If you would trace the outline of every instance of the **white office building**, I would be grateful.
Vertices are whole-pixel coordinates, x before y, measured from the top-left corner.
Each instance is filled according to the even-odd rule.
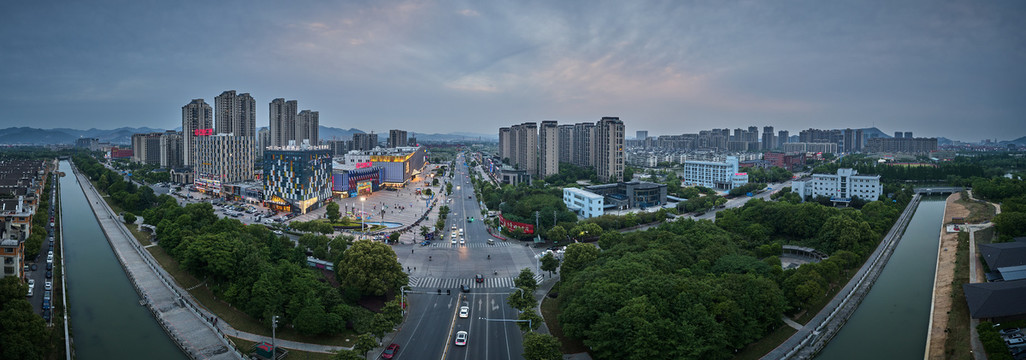
[[[729,190],[744,185],[748,183],[748,174],[739,172],[739,162],[737,157],[731,156],[727,156],[725,162],[695,161],[684,161],[684,168],[683,181],[685,186],[700,186],[722,190]]]
[[[882,188],[879,175],[859,175],[856,170],[848,168],[841,168],[834,174],[814,174],[809,177],[792,182],[792,191],[801,195],[803,199],[809,199],[820,196],[825,196],[836,202],[849,202],[855,197],[868,201],[878,200],[882,193]]]
[[[578,188],[563,188],[563,200],[567,208],[575,212],[580,216],[584,218],[589,218],[603,215],[604,211],[604,197],[600,195]]]

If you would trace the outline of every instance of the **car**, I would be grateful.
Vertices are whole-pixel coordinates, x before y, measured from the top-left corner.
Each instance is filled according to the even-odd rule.
[[[29,287],[27,293],[27,297],[32,297],[34,294],[34,289],[33,287]]]
[[[47,263],[52,263],[54,259],[53,260],[53,255],[48,255],[47,258]]]
[[[28,272],[30,270],[29,265],[24,265],[23,268],[23,272]]]
[[[470,288],[469,286],[465,284],[461,284],[460,287],[461,291],[465,293],[469,293],[470,292]]]
[[[48,262],[46,266],[46,270],[52,270],[53,264],[52,266],[52,262]]]
[[[51,298],[51,291],[45,291],[44,294],[44,301],[49,301]]]
[[[45,281],[44,283],[44,287],[46,291],[52,290],[52,282],[50,281]]]
[[[462,237],[460,237],[459,242],[461,245],[464,244],[465,244],[465,239]]]
[[[468,335],[467,331],[458,331],[456,334],[455,341],[455,345],[460,346],[466,346]]]
[[[48,279],[52,278],[52,271],[47,271],[45,275],[46,278]]]
[[[397,354],[399,350],[399,346],[398,344],[392,343],[386,348],[382,354],[382,358],[385,359],[392,359]]]
[[[51,317],[50,312],[51,311],[44,311],[42,316],[43,316],[44,321],[45,321],[49,322]]]
[[[283,235],[283,232],[280,230],[276,230],[275,229],[274,234],[279,235]]]
[[[457,227],[454,223],[451,228],[453,230],[451,231],[456,231],[457,229]]]
[[[1006,340],[1005,339],[1006,344],[1010,346],[1014,345],[1018,345],[1026,343],[1026,341],[1022,338],[1011,338]]]
[[[1003,335],[1010,335],[1021,332],[1020,331],[1020,329],[1016,328],[1007,328],[999,331],[1000,334]]]
[[[30,267],[31,270],[33,271],[37,270],[38,266],[36,264],[32,264]]]
[[[459,317],[462,318],[468,318],[469,316],[469,307],[467,306],[461,306],[459,310]]]
[[[476,274],[475,277],[475,282],[479,283],[483,283],[484,281],[484,276],[481,274]]]
[[[421,247],[422,246],[427,246],[431,244],[431,242],[427,240],[420,242]]]
[[[50,304],[49,300],[44,300],[42,304],[42,306],[44,310],[48,310],[50,308]]]
[[[27,285],[30,289],[33,288],[34,288],[34,283],[35,285],[34,279],[29,279],[27,283]]]

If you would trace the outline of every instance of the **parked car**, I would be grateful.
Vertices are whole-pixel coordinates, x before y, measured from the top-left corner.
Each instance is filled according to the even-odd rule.
[[[392,359],[397,354],[399,350],[399,345],[392,342],[385,350],[382,354],[382,358],[385,359]]]
[[[468,339],[468,335],[467,331],[458,331],[455,338],[455,345],[460,346],[466,346],[467,341]]]
[[[47,271],[45,275],[46,278],[48,279],[52,278],[52,271]]]
[[[45,290],[49,291],[52,290],[52,282],[50,281],[45,281],[44,283],[45,287],[44,285]]]

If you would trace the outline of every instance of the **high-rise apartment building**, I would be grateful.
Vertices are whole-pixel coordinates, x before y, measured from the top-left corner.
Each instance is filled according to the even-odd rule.
[[[498,154],[501,160],[511,159],[512,133],[510,127],[501,127],[499,130],[499,143]]]
[[[261,129],[257,132],[256,146],[257,144],[256,159],[263,159],[263,154],[267,147],[271,145],[271,134],[269,129],[265,128]]]
[[[296,124],[295,137],[294,139],[296,144],[301,144],[305,141],[312,145],[319,145],[319,111],[303,110],[296,116]]]
[[[905,132],[904,133],[904,138],[911,139],[913,138],[913,132],[907,131]]]
[[[777,148],[782,147],[784,143],[785,144],[789,142],[789,131],[785,130],[780,130],[779,132],[778,130],[777,141]]]
[[[407,132],[403,130],[393,129],[389,131],[389,136],[386,144],[388,148],[404,147],[408,146],[408,139]]]
[[[353,133],[353,150],[371,150],[378,146],[378,139],[377,134],[371,133]]]
[[[617,117],[603,117],[595,126],[595,147],[596,151],[595,164],[596,172],[598,177],[601,181],[605,181],[609,180],[614,182],[623,181],[624,163],[624,136],[625,128],[623,122]]]
[[[896,138],[903,138],[903,133],[899,131],[895,131],[893,137]]]
[[[276,98],[269,103],[269,126],[271,141],[271,146],[284,146],[289,144],[289,140],[296,140],[297,117],[298,103],[295,99],[287,101],[283,98]]]
[[[570,124],[564,124],[562,125],[558,125],[558,161],[561,163],[572,163],[573,155],[573,145],[574,125]]]
[[[539,130],[538,140],[539,142],[539,177],[543,178],[552,175],[558,174],[559,170],[559,129],[556,121],[542,121]]]
[[[637,131],[636,132],[636,140],[644,140],[648,138],[648,131],[646,130],[639,130]]]
[[[195,162],[196,146],[196,140],[198,136],[202,136],[213,132],[213,112],[211,106],[205,103],[203,99],[193,99],[190,103],[182,107],[182,119],[183,147],[184,154],[183,159],[183,165],[189,167],[193,166]]]
[[[762,148],[765,150],[770,150],[776,148],[777,146],[776,140],[774,132],[774,128],[771,126],[763,126],[762,143]]]
[[[526,122],[519,125],[514,125],[511,130],[516,132],[515,159],[514,165],[520,170],[525,170],[530,175],[535,177],[539,176],[538,165],[538,130],[537,123],[533,122]]]
[[[239,136],[245,136],[254,137],[256,130],[256,104],[254,98],[248,93],[236,94],[236,90],[228,90],[215,97],[215,132],[219,134],[233,134]]]
[[[159,139],[160,153],[160,167],[166,169],[176,169],[183,166],[183,146],[183,133],[170,130],[161,134]]]
[[[133,152],[132,161],[138,163],[150,165],[159,165],[161,156],[160,138],[163,133],[145,133],[133,134],[131,138]]]
[[[588,122],[574,124],[574,129],[573,140],[574,138],[572,164],[583,167],[591,167],[595,166],[595,156],[596,152],[595,147],[595,124]]]
[[[207,136],[200,136],[196,138],[197,149],[196,160],[193,167],[195,183],[206,191],[210,191],[219,194],[224,184],[253,180],[254,176],[254,141],[253,137],[224,134],[218,134]]]

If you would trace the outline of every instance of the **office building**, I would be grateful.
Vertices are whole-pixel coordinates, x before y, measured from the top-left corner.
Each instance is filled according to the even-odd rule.
[[[937,150],[938,142],[936,138],[906,138],[872,138],[867,141],[866,151],[874,153],[894,153],[917,154],[927,154]]]
[[[573,151],[572,164],[582,167],[591,167],[595,166],[595,124],[588,122],[574,123],[573,138]]]
[[[426,161],[426,149],[421,147],[379,148],[361,151],[355,150],[344,154],[344,163],[348,166],[353,166],[360,168],[373,166],[382,168],[384,172],[380,181],[382,186],[394,188],[402,187],[412,181],[416,180],[416,175],[422,172]]]
[[[332,196],[332,158],[328,147],[311,145],[307,141],[297,145],[281,147],[272,146],[265,150],[263,163],[264,201],[272,209],[300,214],[304,214],[323,205]],[[303,166],[294,166],[299,163]]]
[[[235,90],[228,90],[215,97],[215,132],[219,134],[233,134],[239,136],[243,136],[254,137],[256,133],[256,104],[255,100],[249,93],[237,94]]]
[[[392,148],[399,147],[404,147],[408,146],[408,141],[407,132],[403,130],[393,129],[389,131],[389,136],[387,140],[386,147]]]
[[[213,112],[211,106],[205,103],[203,99],[194,99],[188,104],[182,107],[182,119],[183,149],[184,153],[183,160],[183,165],[189,167],[194,165],[196,153],[196,139],[200,136],[210,135],[213,130]]]
[[[809,200],[813,198],[822,196],[830,198],[833,202],[848,203],[855,197],[867,201],[875,201],[881,196],[883,190],[880,181],[880,175],[859,175],[856,170],[848,168],[837,169],[837,174],[816,174],[792,182],[792,191],[798,194],[805,200]]]
[[[624,123],[617,117],[603,117],[595,126],[595,165],[597,176],[600,181],[622,181],[631,179],[623,179],[624,167],[624,135],[625,130]]]
[[[353,150],[361,150],[363,151],[372,150],[376,147],[378,147],[378,138],[377,134],[371,133],[353,133]]]
[[[542,121],[539,130],[538,140],[539,142],[539,176],[542,178],[552,175],[558,174],[559,170],[559,129],[556,121]]]
[[[296,116],[296,120],[295,139],[294,137],[295,144],[300,144],[307,142],[311,145],[319,145],[319,111],[303,110]]]
[[[763,160],[767,162],[771,166],[779,167],[787,169],[789,171],[794,171],[801,168],[805,165],[805,153],[788,154],[777,152],[766,152],[763,157]]]
[[[737,157],[731,156],[727,156],[725,162],[693,161],[684,161],[684,174],[682,180],[685,186],[701,186],[721,190],[729,190],[744,185],[748,183],[748,174],[739,172],[739,162]]]
[[[564,124],[562,125],[558,125],[558,142],[559,152],[558,161],[561,163],[573,163],[574,137],[574,124]]]
[[[795,142],[793,143],[788,143],[783,145],[783,151],[787,153],[831,153],[836,154],[838,151],[838,143],[815,143]]]
[[[183,156],[183,150],[184,146],[183,141],[183,133],[170,130],[161,134],[159,139],[160,153],[160,167],[164,169],[173,169],[182,167],[184,163]]]
[[[194,174],[194,184],[203,192],[209,192],[222,197],[222,187],[226,184],[254,180],[254,137],[224,134],[196,137],[197,148],[196,161],[193,166]]]
[[[604,214],[604,204],[603,202],[604,196],[600,195],[581,189],[580,188],[563,188],[563,199],[564,203],[568,209],[575,212],[579,216],[583,218],[588,218],[600,216]]]
[[[289,141],[296,139],[298,102],[294,100],[287,101],[283,98],[276,98],[271,101],[269,105],[269,128],[271,140],[270,146],[275,146],[279,147],[289,145]]]

